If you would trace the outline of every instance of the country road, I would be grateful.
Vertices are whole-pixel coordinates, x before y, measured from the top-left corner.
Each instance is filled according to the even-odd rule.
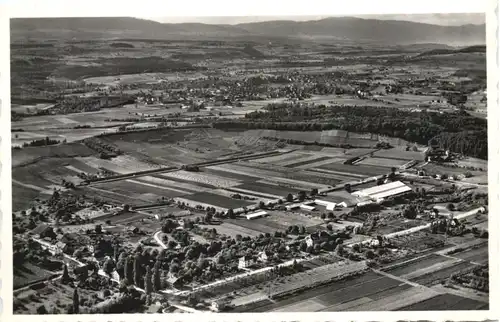
[[[153,236],[156,241],[162,248],[167,249],[167,247],[159,237],[159,235],[161,232],[162,231],[158,231],[153,235],[155,236]]]

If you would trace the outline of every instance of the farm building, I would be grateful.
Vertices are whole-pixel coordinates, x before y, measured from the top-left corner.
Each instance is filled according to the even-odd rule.
[[[265,211],[259,211],[257,212],[245,215],[248,220],[250,220],[263,217],[268,215],[269,214]]]
[[[221,299],[217,299],[211,302],[211,310],[217,312],[223,311],[230,303],[230,300],[226,299],[227,298],[223,298]]]
[[[267,262],[270,256],[270,255],[271,254],[266,251],[261,251],[263,252],[259,252],[258,256],[258,260],[262,262]]]
[[[336,203],[328,201],[316,199],[314,202],[318,205],[325,206],[327,210],[334,210],[337,205]]]
[[[308,211],[312,211],[316,209],[314,206],[313,206],[302,204],[301,206],[300,204],[300,209]]]
[[[248,256],[243,256],[239,258],[238,268],[241,269],[247,268],[248,267],[252,265],[253,265],[253,261],[252,257]]]
[[[392,197],[413,191],[411,188],[400,181],[396,181],[385,184],[354,192],[353,195],[359,197],[367,197],[372,200],[379,201],[382,199],[389,197]]]

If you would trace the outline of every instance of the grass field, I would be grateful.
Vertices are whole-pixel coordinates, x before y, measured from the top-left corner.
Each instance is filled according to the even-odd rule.
[[[468,262],[459,262],[451,266],[446,267],[442,269],[433,271],[411,279],[411,281],[423,285],[430,286],[448,278],[453,273],[455,273],[467,268],[472,267],[472,264]]]
[[[14,269],[14,273],[13,284],[14,288],[19,288],[35,282],[43,280],[55,274],[54,272],[49,271],[31,263],[27,262],[22,266],[16,266]]]
[[[266,233],[275,234],[273,233],[277,230],[281,230],[282,232],[283,228],[282,227],[276,228],[278,227],[271,227],[266,220],[261,220],[265,218],[260,218],[252,220],[249,220],[245,218],[240,218],[238,219],[228,219],[224,221],[227,222],[236,226],[261,233]]]
[[[414,259],[406,264],[397,265],[387,269],[383,270],[395,276],[402,276],[404,275],[432,265],[438,263],[449,260],[449,258],[435,254],[430,254],[423,257],[419,257]]]

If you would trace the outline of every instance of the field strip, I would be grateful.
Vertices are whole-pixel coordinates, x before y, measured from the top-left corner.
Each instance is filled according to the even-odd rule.
[[[236,298],[231,301],[231,304],[236,306],[240,306],[257,302],[267,299],[267,295],[262,293],[263,292],[258,292],[256,293],[247,295]]]
[[[402,277],[396,276],[389,273],[373,269],[373,271],[380,274],[395,280],[397,280],[403,283],[405,283],[414,286],[414,287],[423,288],[424,286],[414,282],[412,282]]]
[[[217,176],[216,175],[185,171],[183,170],[173,172],[160,174],[164,177],[176,178],[193,182],[197,182],[206,184],[211,185],[217,187],[231,187],[236,186],[241,184],[241,182],[236,180],[226,178]]]
[[[312,299],[302,301],[278,308],[271,311],[269,312],[311,312],[320,311],[324,309],[326,307],[322,304],[317,302]]]
[[[75,172],[78,173],[80,173],[85,172],[71,165],[67,165],[66,167],[65,165],[65,168]]]
[[[133,197],[126,195],[125,195],[108,190],[105,190],[98,188],[90,186],[88,186],[88,188],[96,191],[103,192],[107,194],[110,194],[118,196],[122,199],[118,200],[114,200],[117,201],[123,200],[123,198],[127,199],[131,199]],[[135,199],[138,199],[142,201],[149,202],[150,202],[149,200],[145,200],[139,197],[135,197]]]
[[[296,160],[296,159],[301,157],[306,154],[305,153],[297,152],[292,152],[288,154],[284,154],[273,156],[265,157],[260,159],[256,159],[252,160],[252,162],[259,163],[272,163],[285,161],[290,160]]]
[[[227,164],[223,166],[210,166],[209,168],[216,170],[234,173],[237,174],[259,178],[270,176],[272,176],[273,175],[265,174],[263,176],[262,172],[258,172],[254,171],[258,169],[256,169],[252,172],[250,168],[248,168],[248,166],[246,171],[240,167],[239,170],[237,167],[235,170],[234,164]]]
[[[140,181],[146,181],[175,191],[176,189],[182,192],[184,188],[187,194],[188,193],[189,193],[205,191],[208,189],[192,184],[186,183],[160,178],[150,176],[140,177]]]
[[[447,293],[455,295],[462,297],[468,298],[485,303],[489,303],[489,294],[487,293],[481,293],[476,291],[472,292],[468,289],[459,285],[454,285],[453,288],[448,288],[443,285],[439,284],[438,284],[430,288],[438,292],[443,293]]]
[[[429,266],[424,268],[418,269],[411,273],[403,275],[401,278],[406,279],[413,279],[420,276],[433,272],[436,272],[445,268],[451,267],[452,266],[457,263],[462,261],[461,259],[457,259],[455,260],[451,259],[446,261]]]
[[[373,301],[373,300],[367,297],[362,297],[357,299],[343,303],[330,306],[323,309],[320,311],[327,311],[331,312],[344,311],[354,307],[368,303]]]
[[[315,162],[307,163],[309,164],[300,165],[296,167],[293,168],[297,169],[305,169],[318,167],[334,162],[342,161],[345,159],[337,158],[329,158],[331,159],[322,160]]]
[[[360,310],[365,311],[375,310],[378,311],[391,311],[399,309],[434,297],[441,294],[437,292],[429,289],[415,288],[411,288],[400,293],[375,301],[356,307],[356,311]]]
[[[305,155],[301,157],[297,158],[293,160],[289,160],[282,162],[278,163],[279,166],[286,167],[293,164],[298,163],[310,161],[320,158],[322,157],[314,154],[311,155]]]
[[[130,179],[125,180],[125,181],[136,184],[142,185],[164,190],[173,191],[184,194],[190,194],[193,192],[190,192],[173,188],[166,187],[144,182],[139,181],[131,179]]]
[[[269,200],[274,200],[279,199],[284,197],[282,196],[274,195],[266,193],[258,192],[257,192],[250,190],[242,189],[237,187],[233,187],[228,189],[230,191],[239,192],[260,198],[265,197],[271,199]]]
[[[443,255],[447,255],[447,253],[456,249],[464,249],[454,254],[450,254],[450,256],[464,252],[465,252],[471,248],[482,245],[488,242],[487,240],[478,239],[474,239],[474,240],[455,246],[438,251],[436,254]]]
[[[309,170],[316,172],[321,172],[326,173],[333,174],[350,177],[362,178],[371,177],[368,175],[364,175],[352,173],[348,173],[344,172],[336,171],[331,170],[322,168],[310,168]]]
[[[309,182],[291,179],[285,178],[275,177],[273,178],[263,179],[256,182],[267,184],[278,185],[275,183],[282,183],[291,184],[289,185],[300,187],[300,189],[306,188],[309,189],[314,188],[323,189],[329,187],[326,185],[318,184]]]
[[[210,191],[212,193],[232,198],[230,197],[236,193],[237,192],[229,191],[231,190],[218,189],[215,189]],[[246,194],[242,192],[237,194],[239,194],[243,197],[247,197],[254,198],[268,202],[273,201],[278,198],[273,197],[271,198],[265,198],[255,195],[250,194],[248,193]]]
[[[14,179],[12,179],[12,183],[14,183],[21,186],[38,191],[45,194],[53,194],[53,191],[49,189],[45,189],[34,185],[28,184],[23,183]]]
[[[347,176],[336,174],[329,173],[318,171],[313,170],[312,168],[308,168],[301,171],[301,173],[305,175],[309,175],[317,177],[319,176],[321,177],[339,181],[340,184],[340,182],[349,181],[353,181],[354,178],[351,176]]]

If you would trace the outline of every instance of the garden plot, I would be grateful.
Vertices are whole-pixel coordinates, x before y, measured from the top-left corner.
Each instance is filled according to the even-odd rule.
[[[163,174],[161,175],[168,178],[175,178],[189,181],[197,183],[206,184],[216,187],[227,188],[233,187],[238,185],[242,182],[239,181],[217,176],[215,175],[204,173],[197,173],[182,170]]]

